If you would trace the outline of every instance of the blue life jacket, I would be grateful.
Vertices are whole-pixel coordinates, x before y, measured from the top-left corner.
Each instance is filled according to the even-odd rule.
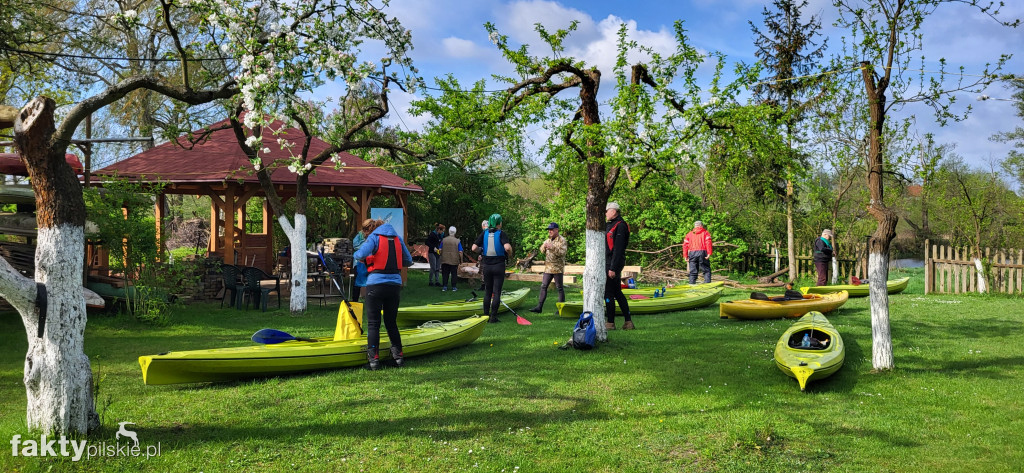
[[[483,256],[505,256],[505,251],[500,238],[501,230],[496,230],[493,232],[488,231],[484,233],[483,244]]]

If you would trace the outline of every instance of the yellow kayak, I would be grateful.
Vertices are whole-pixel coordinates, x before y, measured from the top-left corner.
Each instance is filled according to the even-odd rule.
[[[777,343],[774,353],[776,366],[784,373],[798,381],[801,391],[805,391],[808,381],[825,378],[833,374],[841,368],[845,360],[845,348],[842,338],[836,330],[822,314],[817,312],[810,312],[802,317],[781,336]],[[806,347],[801,343],[805,335],[817,341],[826,342],[823,347],[821,343],[813,343]]]
[[[865,282],[859,285],[838,285],[824,286],[802,287],[799,289],[805,294],[824,294],[842,291],[847,291],[850,297],[865,297],[869,295],[869,284]],[[896,294],[902,292],[907,288],[910,277],[896,279],[887,281],[887,288],[888,294]]]
[[[722,288],[713,288],[709,289],[696,289],[675,294],[670,293],[665,297],[634,299],[628,299],[631,315],[677,311],[708,306],[718,300],[722,293]],[[562,303],[557,303],[560,317],[577,318],[582,313],[583,301],[569,301]]]
[[[150,385],[223,381],[290,374],[336,368],[366,365],[366,336],[359,338],[335,341],[333,336],[317,338],[307,341],[294,340],[273,344],[163,353],[139,357],[144,383]],[[404,357],[409,358],[470,344],[482,334],[487,317],[471,317],[462,320],[440,323],[429,323],[417,328],[401,329]],[[379,353],[382,359],[388,358],[390,345],[386,336],[382,336]]]
[[[802,300],[774,301],[768,300],[746,299],[723,302],[719,304],[721,318],[731,318],[751,320],[789,318],[795,318],[812,311],[826,313],[834,310],[843,305],[848,299],[848,291],[842,291],[822,295],[814,294],[804,295]]]

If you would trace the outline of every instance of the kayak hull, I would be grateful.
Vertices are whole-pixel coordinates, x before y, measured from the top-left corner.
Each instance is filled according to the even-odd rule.
[[[842,291],[847,291],[850,297],[865,297],[869,295],[869,285],[865,283],[860,285],[840,285],[824,286],[802,287],[799,289],[805,294],[825,294]],[[889,294],[897,294],[905,290],[909,283],[909,277],[906,277],[887,281],[887,289]]]
[[[708,289],[695,289],[679,293],[675,295],[671,293],[665,297],[638,299],[629,299],[629,305],[631,315],[667,312],[698,308],[710,305],[717,301],[722,295],[722,288],[712,288]],[[578,318],[583,310],[583,301],[571,301],[557,304],[560,317],[569,318]]]
[[[845,360],[845,346],[839,333],[820,312],[810,312],[802,317],[783,333],[776,345],[774,357],[777,368],[788,376],[796,379],[802,391],[806,390],[807,384],[811,381],[818,380],[831,376],[841,368]],[[800,338],[810,331],[818,340],[829,339],[828,345],[823,349],[815,349],[792,347],[791,342]]]
[[[482,297],[472,301],[458,300],[426,305],[402,307],[399,308],[397,318],[400,325],[409,326],[414,326],[427,321],[451,321],[473,316],[482,313]],[[529,288],[523,288],[502,294],[502,301],[514,310],[520,307],[524,302],[530,290]],[[505,306],[499,304],[499,313],[508,311]]]
[[[292,374],[329,369],[366,365],[366,337],[356,339],[336,341],[331,337],[316,338],[313,342],[292,340],[276,344],[174,352],[139,357],[144,384],[151,385],[225,381]],[[453,322],[429,324],[422,327],[402,330],[403,352],[406,359],[470,344],[481,335],[486,321],[486,317],[473,317]],[[379,352],[382,359],[390,358],[390,343],[383,336]]]
[[[822,294],[814,294],[804,295],[804,300],[777,301],[770,301],[751,299],[736,300],[719,303],[721,318],[729,318],[749,320],[775,319],[786,318],[796,318],[813,311],[824,313],[830,312],[842,306],[848,299],[848,291],[841,291],[836,293]]]

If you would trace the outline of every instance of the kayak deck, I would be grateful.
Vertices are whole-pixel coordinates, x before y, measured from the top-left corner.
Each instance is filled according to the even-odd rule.
[[[844,304],[849,299],[847,290],[834,293],[824,294],[808,294],[801,300],[775,301],[768,300],[746,299],[723,302],[719,304],[721,318],[729,318],[751,320],[788,318],[796,318],[812,311],[827,313],[836,309]]]
[[[145,383],[151,385],[223,381],[289,374],[344,367],[360,366],[366,363],[366,336],[355,339],[336,341],[331,337],[321,337],[308,341],[293,340],[275,344],[173,352],[138,357]],[[452,322],[425,324],[421,327],[401,330],[404,356],[413,357],[470,344],[481,335],[487,319],[483,317],[474,317]],[[381,358],[389,358],[387,337],[382,337],[380,351]]]

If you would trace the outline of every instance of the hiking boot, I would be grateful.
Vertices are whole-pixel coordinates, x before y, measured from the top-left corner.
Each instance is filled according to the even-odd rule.
[[[624,330],[633,330],[636,328],[631,320],[625,322],[622,328]]]
[[[391,346],[390,351],[391,356],[394,362],[397,367],[402,367],[404,363],[404,354],[401,347]]]
[[[493,316],[489,316],[488,323],[498,323],[499,321],[498,317],[491,315]]]
[[[536,306],[527,310],[534,313],[541,313],[542,311],[542,307],[540,306]]]
[[[368,369],[372,371],[378,370],[380,367],[379,353],[374,349],[367,349]]]
[[[605,326],[607,331],[617,330],[616,329],[614,322],[606,322]]]

